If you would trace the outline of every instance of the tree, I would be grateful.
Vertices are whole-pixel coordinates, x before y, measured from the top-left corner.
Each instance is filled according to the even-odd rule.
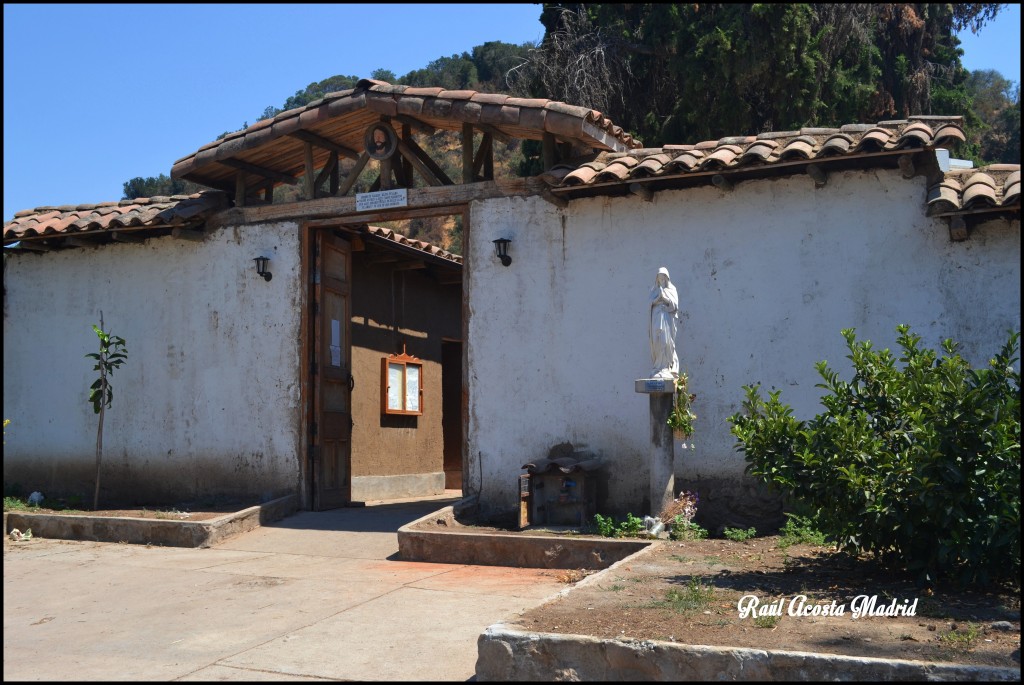
[[[976,70],[970,74],[966,82],[966,87],[973,101],[973,108],[981,123],[973,132],[971,143],[976,152],[972,157],[976,163],[1020,163],[1020,112],[1019,85],[1005,78],[996,70]]]
[[[148,198],[158,196],[166,196],[192,194],[205,188],[193,182],[180,179],[173,179],[162,173],[156,177],[135,177],[124,183],[122,199]]]
[[[775,390],[762,399],[758,386],[745,386],[744,412],[729,417],[738,447],[748,461],[747,472],[781,491],[794,502],[810,508],[822,531],[852,553],[866,552],[919,573],[920,581],[933,584],[940,576],[958,576],[961,581],[986,583],[991,578],[1020,575],[1020,413],[1019,332],[1010,331],[1006,342],[984,368],[972,369],[951,339],[943,341],[943,354],[921,347],[921,339],[902,324],[898,327],[899,359],[887,349],[875,351],[870,341],[857,341],[854,329],[843,330],[854,372],[851,381],[842,381],[824,360],[814,365],[822,378],[824,412],[807,421],[797,420]]]
[[[792,130],[808,125],[829,125],[935,113],[972,116],[955,31],[965,27],[977,30],[998,13],[998,4],[646,4],[599,3],[595,4],[544,4],[541,20],[547,30],[542,45],[516,73],[516,83],[522,94],[555,98],[598,109],[649,144],[702,140],[774,130]]]
[[[102,441],[105,410],[112,405],[113,392],[108,377],[127,360],[127,352],[124,339],[113,335],[104,330],[103,315],[101,310],[99,328],[94,323],[92,327],[100,341],[99,352],[86,354],[85,357],[97,360],[93,370],[100,371],[100,376],[90,387],[89,402],[92,403],[94,412],[99,415],[97,435],[95,484],[93,510],[98,509],[102,455]]]

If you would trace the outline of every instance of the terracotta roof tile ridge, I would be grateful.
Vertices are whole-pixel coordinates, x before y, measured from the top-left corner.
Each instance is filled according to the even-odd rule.
[[[393,230],[384,227],[367,225],[367,230],[370,234],[387,239],[398,244],[406,245],[448,260],[461,264],[463,260],[461,256],[433,245],[430,243],[409,238],[405,235]]]

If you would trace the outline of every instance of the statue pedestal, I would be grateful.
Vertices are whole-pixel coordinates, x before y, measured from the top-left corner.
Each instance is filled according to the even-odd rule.
[[[675,379],[639,379],[635,381],[635,392],[648,395],[650,406],[651,453],[650,464],[650,516],[657,516],[674,500],[674,456],[673,433],[667,421],[672,410],[675,390]]]

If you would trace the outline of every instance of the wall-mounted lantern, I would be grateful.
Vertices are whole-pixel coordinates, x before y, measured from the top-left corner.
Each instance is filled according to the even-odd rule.
[[[512,259],[508,254],[508,247],[511,241],[510,239],[504,238],[494,239],[494,242],[496,250],[496,255],[504,266],[508,267],[511,263]]]
[[[254,258],[258,275],[262,277],[268,282],[272,279],[272,275],[268,270],[268,266],[269,258],[262,256]]]

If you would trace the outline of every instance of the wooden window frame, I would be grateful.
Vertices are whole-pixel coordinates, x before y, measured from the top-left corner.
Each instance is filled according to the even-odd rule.
[[[423,365],[421,360],[413,356],[408,355],[404,352],[400,355],[390,355],[381,359],[382,376],[381,381],[381,414],[392,415],[417,416],[423,415]],[[401,408],[392,408],[390,401],[390,370],[392,366],[400,366],[402,370],[401,376],[400,399]],[[416,389],[415,408],[411,410],[408,394],[409,367],[417,368],[418,385]]]

